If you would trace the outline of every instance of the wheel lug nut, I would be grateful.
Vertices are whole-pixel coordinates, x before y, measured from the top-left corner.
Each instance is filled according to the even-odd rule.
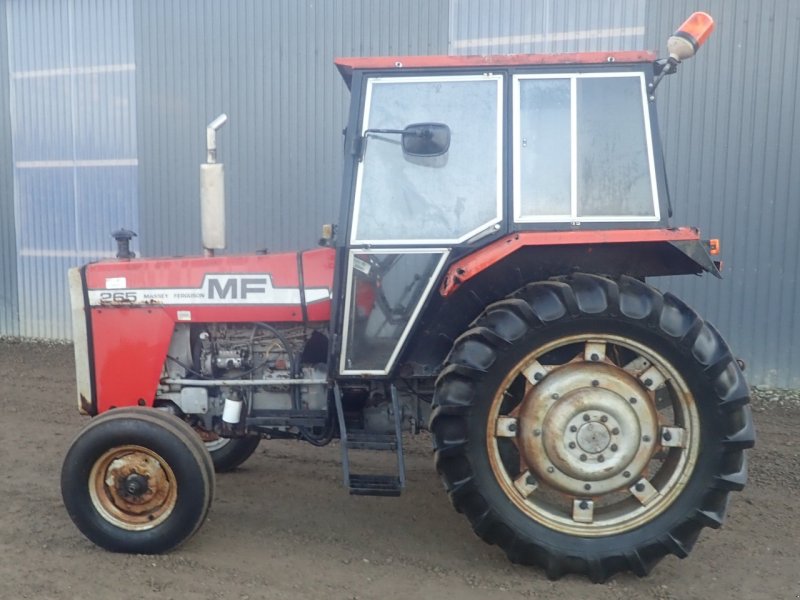
[[[554,471],[554,467],[550,466],[547,468],[547,472],[549,473],[553,473]]]
[[[653,383],[652,379],[648,378],[643,381],[644,385],[649,388]]]
[[[672,436],[670,432],[669,431],[665,431],[663,434],[663,439],[666,441],[670,441],[672,438]]]
[[[599,355],[595,353],[593,353],[590,358],[592,359],[590,360],[596,362],[599,361]]]
[[[581,510],[587,510],[588,508],[588,503],[584,500],[579,503],[579,506]]]
[[[618,446],[616,444],[612,444],[610,447],[610,449],[612,452],[616,452],[618,450]]]
[[[590,419],[590,415],[588,413],[584,413],[583,418],[583,420],[588,422]]]
[[[636,404],[637,400],[635,397],[631,397],[629,400],[630,403],[632,404]]]
[[[599,385],[599,381],[597,380],[593,380],[591,383],[592,386],[594,387],[598,387]]]
[[[599,455],[597,459],[600,463],[604,462],[605,458],[603,455]]]
[[[641,492],[645,490],[645,485],[642,483],[638,483],[635,485],[635,489],[637,492]]]
[[[533,432],[533,436],[537,437],[542,434],[540,429],[534,429]]]
[[[646,435],[645,434],[642,438],[642,441],[646,443],[649,442],[650,442],[650,436]]]
[[[587,456],[585,454],[581,454],[580,457],[579,457],[582,462],[585,462],[587,460]]]
[[[606,415],[602,415],[604,416],[601,416],[600,421],[604,423],[608,421],[608,417]]]
[[[584,489],[587,491],[591,490],[591,485],[587,483],[584,485]]]
[[[577,427],[574,425],[570,426],[570,432],[575,432],[577,431]]]
[[[560,397],[558,393],[553,393],[551,396],[551,397],[553,400],[557,400]]]
[[[543,374],[540,372],[536,372],[534,375],[534,380],[537,381],[541,381],[543,378]]]
[[[570,449],[574,449],[576,446],[575,442],[570,442],[568,445]]]
[[[632,474],[628,471],[624,471],[623,474],[623,475],[625,478],[629,478],[631,475]]]
[[[508,424],[508,431],[513,432],[515,432],[517,429],[517,424],[513,422]]]
[[[529,485],[535,485],[536,483],[534,476],[529,474],[526,478],[526,483]]]
[[[612,429],[611,433],[614,435],[618,435],[620,432],[619,428],[616,428],[616,427]]]

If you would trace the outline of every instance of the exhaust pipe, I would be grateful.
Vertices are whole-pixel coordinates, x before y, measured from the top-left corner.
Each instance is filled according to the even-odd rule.
[[[202,241],[205,256],[214,256],[214,251],[225,249],[225,211],[224,170],[223,163],[216,163],[216,133],[227,121],[228,117],[224,112],[207,125],[207,162],[200,165],[200,175],[201,217]]]

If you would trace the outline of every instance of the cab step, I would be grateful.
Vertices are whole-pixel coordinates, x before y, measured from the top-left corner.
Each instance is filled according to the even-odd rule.
[[[397,447],[397,442],[394,435],[369,433],[361,431],[356,430],[347,432],[347,445],[349,449],[376,450],[394,451]]]
[[[395,386],[389,386],[395,429],[394,434],[384,434],[355,430],[348,431],[344,415],[340,389],[337,383],[334,387],[334,395],[340,431],[342,462],[344,484],[352,495],[393,496],[399,496],[405,486],[405,472],[402,439],[402,416]],[[350,471],[349,450],[367,450],[395,452],[397,459],[397,474],[357,474]]]
[[[351,495],[390,496],[400,496],[402,491],[403,486],[399,477],[391,475],[368,475],[351,473],[349,478],[350,482],[349,490]]]

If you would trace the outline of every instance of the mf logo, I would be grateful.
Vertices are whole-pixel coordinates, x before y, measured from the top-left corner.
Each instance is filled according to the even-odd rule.
[[[209,274],[204,278],[203,290],[206,302],[210,304],[299,304],[301,300],[299,287],[274,287],[271,275],[244,274],[238,275],[216,274]]]
[[[229,299],[234,300],[238,299],[247,300],[250,295],[263,295],[267,290],[268,286],[272,290],[271,280],[267,277],[223,276],[209,276],[207,279],[207,296],[209,300],[218,299]]]

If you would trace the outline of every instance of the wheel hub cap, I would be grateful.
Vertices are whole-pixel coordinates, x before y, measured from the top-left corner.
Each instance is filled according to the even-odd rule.
[[[121,481],[120,492],[125,496],[131,499],[141,496],[148,491],[148,487],[147,478],[137,473],[133,473]]]
[[[634,474],[642,472],[653,454],[658,426],[658,419],[645,387],[634,377],[610,365],[581,362],[564,366],[551,373],[540,383],[529,390],[522,403],[519,418],[521,426],[517,438],[522,457],[539,479],[566,493],[579,495],[607,493],[630,485]]]
[[[605,426],[597,422],[590,422],[581,426],[577,434],[577,445],[586,452],[596,454],[601,452],[607,448],[610,444],[611,434]]]

